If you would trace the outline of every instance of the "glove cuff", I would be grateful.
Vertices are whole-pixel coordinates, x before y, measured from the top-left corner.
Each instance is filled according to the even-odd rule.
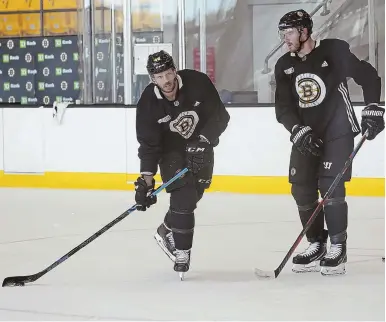
[[[312,131],[311,127],[307,126],[303,126],[303,127],[299,129],[296,133],[294,131],[291,136],[291,141],[295,143],[296,142],[307,133]],[[297,128],[293,129],[296,130],[296,129]]]
[[[204,135],[200,134],[198,137],[200,142],[204,142],[210,144],[210,142]]]
[[[291,135],[293,133],[295,129],[299,126],[299,124],[295,124],[292,128],[291,131]]]
[[[155,175],[151,172],[141,172],[140,175],[141,173],[142,177],[146,175],[147,176],[151,176]]]
[[[362,110],[362,114],[361,112],[362,117],[383,117],[384,113],[385,113],[385,109],[374,104],[369,104],[371,105],[366,106],[366,108]]]
[[[153,175],[154,174],[147,175],[149,174],[141,174],[142,179],[143,179],[148,187],[153,188],[155,185],[155,181]]]

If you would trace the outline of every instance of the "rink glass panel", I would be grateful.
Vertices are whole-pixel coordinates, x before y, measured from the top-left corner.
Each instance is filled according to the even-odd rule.
[[[138,66],[143,65],[144,47],[150,52],[165,45],[170,51],[179,69],[188,68],[203,71],[212,79],[224,103],[238,105],[257,106],[274,102],[275,81],[273,71],[277,59],[286,52],[277,36],[277,22],[285,12],[302,7],[313,14],[315,35],[321,39],[335,37],[348,41],[354,54],[366,61],[374,60],[374,64],[384,81],[385,34],[384,0],[331,1],[315,1],[311,2],[295,1],[291,4],[278,5],[275,1],[259,0],[132,0],[128,1],[118,0],[42,0],[4,0],[0,2],[1,73],[4,83],[0,90],[0,101],[35,105],[50,104],[55,100],[79,101],[84,104],[136,104],[142,91],[149,82],[149,77]],[[350,79],[349,85],[353,102],[363,102],[362,89]],[[56,57],[48,64],[39,60],[38,53]],[[44,96],[38,87],[41,82],[48,83]],[[24,60],[27,54],[33,55],[30,63]],[[46,38],[49,44],[47,48],[41,46]],[[382,101],[384,101],[384,87],[382,87]],[[125,43],[125,39],[131,39],[131,43]],[[58,48],[60,42],[67,45]],[[59,68],[66,69],[61,74]]]

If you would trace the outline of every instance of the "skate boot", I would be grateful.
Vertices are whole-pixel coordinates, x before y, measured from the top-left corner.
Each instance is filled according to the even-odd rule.
[[[327,276],[342,275],[346,273],[345,264],[347,261],[347,255],[346,242],[342,243],[336,244],[331,244],[330,248],[326,256],[320,261],[321,271],[321,275]]]
[[[178,250],[177,248],[176,253],[176,257],[174,266],[174,270],[179,273],[181,281],[182,279],[183,281],[185,273],[189,270],[190,264],[190,258],[191,250]]]
[[[323,231],[323,235],[322,239],[309,239],[310,243],[307,249],[301,253],[300,253],[293,258],[293,266],[292,271],[296,273],[313,272],[320,272],[320,260],[326,255],[327,231]]]
[[[160,247],[170,259],[174,262],[176,258],[175,255],[175,244],[172,231],[163,223],[158,227],[156,234],[155,233],[154,237]]]

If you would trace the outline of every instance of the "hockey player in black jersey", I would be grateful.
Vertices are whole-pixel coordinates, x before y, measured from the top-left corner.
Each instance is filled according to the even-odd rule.
[[[318,204],[319,193],[324,195],[337,175],[341,170],[353,149],[355,136],[368,130],[368,139],[373,140],[384,128],[384,108],[379,106],[381,91],[381,80],[376,71],[370,64],[357,58],[350,50],[347,42],[337,39],[313,40],[310,36],[312,32],[313,23],[308,13],[303,10],[296,10],[286,14],[281,18],[278,26],[280,35],[290,50],[277,61],[275,68],[276,87],[275,98],[276,119],[290,132],[290,140],[293,144],[290,158],[289,179],[292,195],[297,205],[302,225],[305,225]],[[293,272],[320,271],[324,275],[335,275],[345,273],[348,214],[348,208],[345,198],[346,194],[345,183],[351,179],[351,167],[346,173],[330,198],[306,234],[309,244],[307,249],[293,258]],[[366,107],[362,110],[361,128],[357,120],[351,103],[347,85],[347,78],[351,78],[362,87]],[[329,235],[331,246],[327,252],[327,240]],[[324,219],[328,230],[324,230]]]
[[[198,202],[202,198],[205,189],[210,188],[214,161],[214,153],[213,148],[219,144],[219,137],[227,127],[230,117],[219,97],[217,90],[207,75],[197,71],[188,69],[177,71],[172,57],[163,50],[148,56],[147,70],[152,81],[144,90],[137,105],[136,120],[136,131],[139,144],[140,171],[141,175],[135,183],[137,210],[144,211],[158,200],[147,196],[154,190],[155,182],[153,178],[159,166],[162,179],[165,183],[179,171],[186,167],[191,171],[165,189],[170,195],[170,206],[162,224],[158,227],[155,238],[161,248],[174,262],[174,270],[183,274],[189,269],[195,222],[194,212]]]

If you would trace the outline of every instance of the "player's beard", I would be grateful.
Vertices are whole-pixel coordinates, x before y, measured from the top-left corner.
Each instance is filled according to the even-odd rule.
[[[293,42],[292,42],[288,44],[287,45],[288,50],[293,53],[295,53],[301,50],[301,45],[300,41],[299,41],[295,43]]]
[[[176,77],[173,81],[174,82],[168,82],[164,84],[162,88],[161,87],[162,92],[167,93],[172,93],[174,90],[176,86],[177,81]]]

